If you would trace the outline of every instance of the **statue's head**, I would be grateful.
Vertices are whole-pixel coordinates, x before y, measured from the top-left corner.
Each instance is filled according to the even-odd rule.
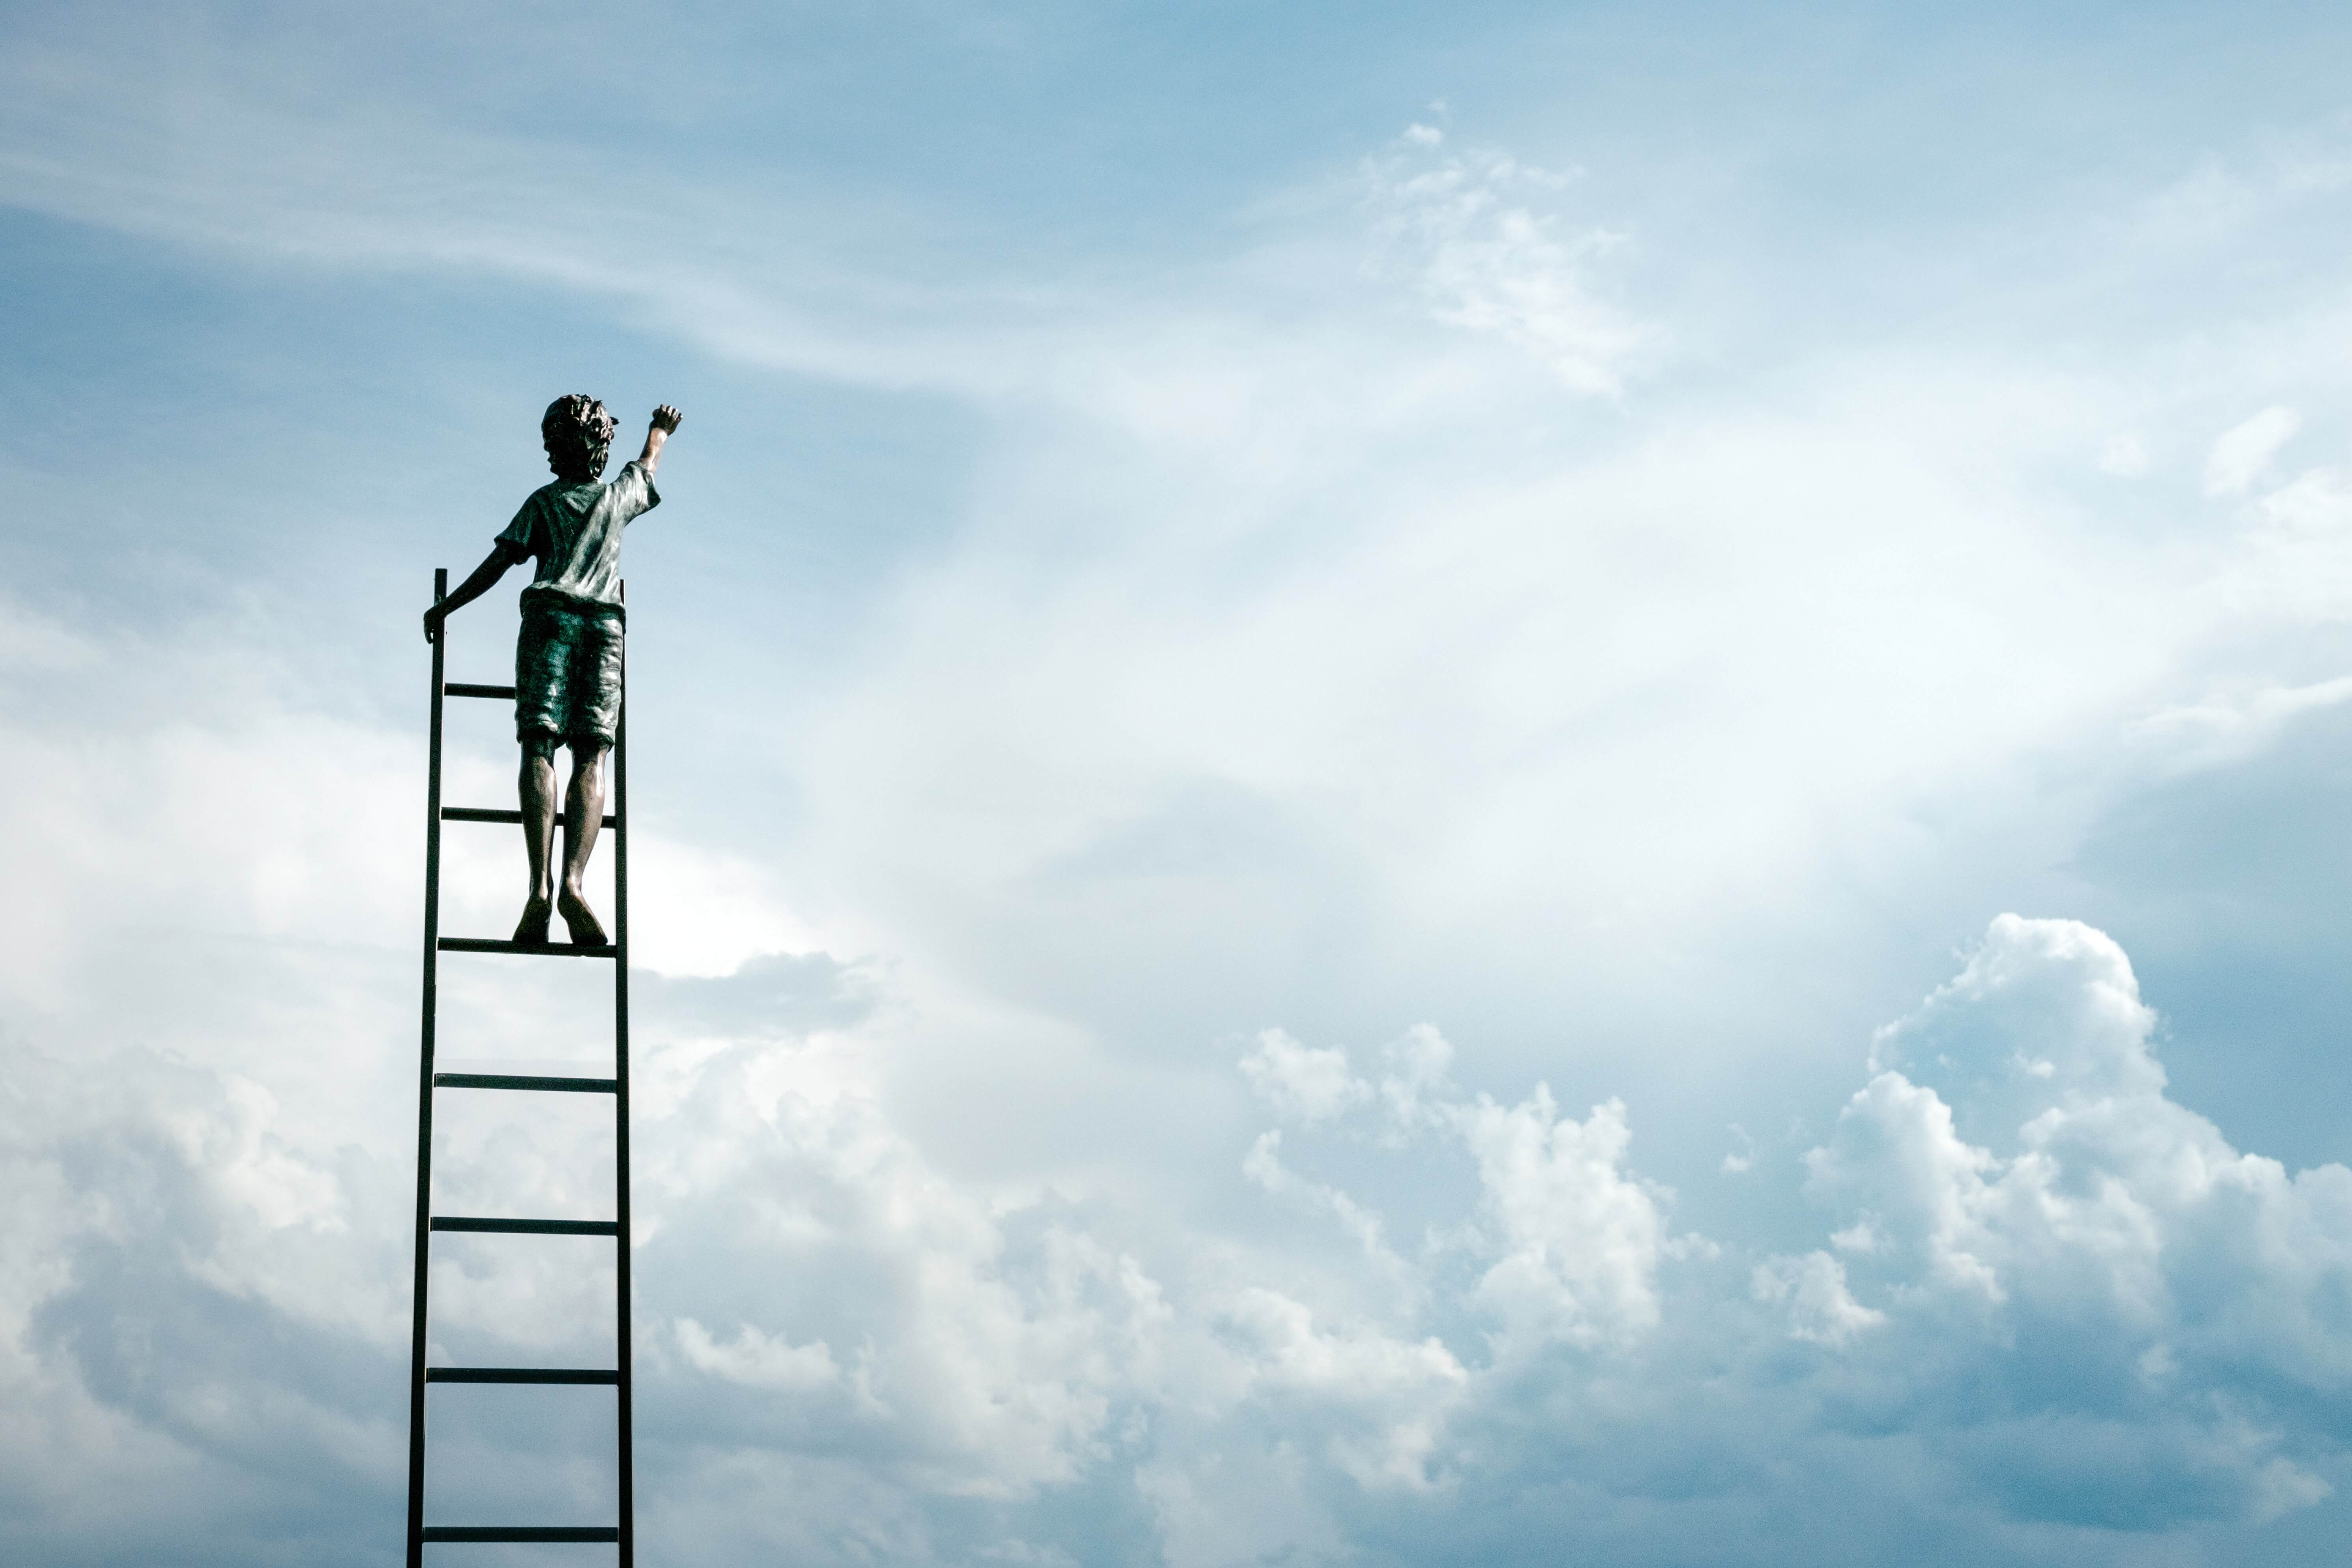
[[[542,437],[551,468],[560,480],[571,483],[591,482],[602,478],[617,424],[602,403],[584,395],[569,395],[549,405],[542,420]]]

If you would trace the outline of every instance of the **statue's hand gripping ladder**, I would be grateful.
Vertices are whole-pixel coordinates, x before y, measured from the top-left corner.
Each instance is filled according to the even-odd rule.
[[[443,707],[446,697],[513,700],[513,687],[449,682],[444,679],[448,622],[433,643],[411,1370],[406,1563],[420,1568],[426,1542],[616,1542],[620,1568],[633,1568],[633,1504],[628,1010],[628,941],[625,662],[621,715],[612,755],[612,811],[601,820],[612,831],[614,879],[614,940],[607,945],[445,937],[439,934],[440,826],[445,822],[520,824],[520,811],[442,806]],[[611,1384],[617,1396],[617,1525],[605,1526],[426,1525],[424,1521],[426,1385],[435,1384]],[[616,1366],[591,1369],[427,1366],[428,1276],[434,1232],[611,1237],[616,1245]],[[608,1221],[436,1215],[430,1211],[433,1098],[440,1089],[604,1094],[614,1096],[615,1139],[615,1219]],[[438,954],[447,952],[584,957],[612,961],[614,973],[614,1074],[612,1079],[436,1072],[435,1064]],[[435,572],[434,602],[446,597],[447,572]]]

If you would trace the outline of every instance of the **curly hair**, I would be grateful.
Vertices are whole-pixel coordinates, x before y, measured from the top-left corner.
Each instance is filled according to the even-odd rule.
[[[572,482],[587,482],[600,479],[607,463],[616,422],[599,400],[577,393],[559,398],[549,405],[542,418],[542,436],[551,468],[561,479]]]

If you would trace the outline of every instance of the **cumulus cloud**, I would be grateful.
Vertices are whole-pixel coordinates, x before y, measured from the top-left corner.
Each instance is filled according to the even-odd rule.
[[[1594,1108],[1583,1122],[1559,1117],[1548,1088],[1540,1085],[1532,1099],[1506,1109],[1484,1096],[1454,1111],[1455,1124],[1478,1166],[1491,1247],[1500,1255],[1478,1279],[1477,1292],[1516,1336],[1590,1343],[1606,1335],[1635,1335],[1655,1324],[1659,1311],[1653,1281],[1664,1237],[1661,1194],[1622,1169],[1631,1137],[1623,1105],[1614,1100]]]
[[[1306,1047],[1278,1028],[1261,1032],[1249,1053],[1241,1059],[1242,1071],[1252,1086],[1279,1111],[1309,1124],[1337,1116],[1370,1095],[1370,1087],[1350,1074],[1344,1052]]]
[[[1424,1243],[1415,1319],[1455,1331],[1461,1385],[1431,1405],[1430,1474],[1475,1470],[1468,1434],[1496,1415],[1532,1363],[1575,1379],[1605,1375],[1578,1356],[1633,1357],[1649,1420],[1691,1397],[1681,1357],[1717,1357],[1749,1383],[1748,1398],[1812,1415],[1782,1438],[1802,1447],[1897,1431],[1990,1516],[2022,1528],[2271,1519],[2326,1499],[2341,1453],[2324,1405],[2352,1372],[2352,1341],[2323,1325],[2352,1265],[2352,1173],[2334,1164],[2291,1176],[2276,1162],[2232,1150],[2208,1121],[2173,1100],[2154,1046],[2158,1024],[2120,948],[2087,925],[2001,916],[1955,978],[1872,1041],[1870,1076],[1805,1162],[1808,1194],[1828,1214],[1828,1246],[1744,1262],[1718,1238],[1668,1239],[1666,1194],[1629,1169],[1625,1108],[1606,1102],[1580,1122],[1559,1116],[1544,1089],[1512,1106],[1456,1091],[1412,1098],[1417,1117],[1397,1119],[1372,1073],[1347,1117],[1319,1124],[1321,1159],[1345,1145],[1402,1152],[1400,1124],[1453,1149],[1477,1174],[1472,1205]],[[1329,1190],[1319,1209],[1342,1230],[1378,1205]],[[1774,1335],[1819,1357],[1788,1384],[1767,1349]]]
[[[2120,948],[2078,922],[2000,917],[1960,974],[1874,1043],[1874,1077],[1848,1103],[1830,1141],[1808,1154],[1809,1191],[1852,1223],[1839,1240],[1891,1370],[1907,1357],[1945,1363],[1899,1397],[1950,1436],[1954,1455],[2022,1510],[2092,1521],[2129,1511],[2115,1492],[2127,1464],[2143,1467],[2147,1486],[2177,1485],[2168,1513],[2262,1518],[2327,1495],[2335,1438],[2309,1415],[2352,1377],[2352,1346],[2333,1327],[2333,1302],[2352,1284],[2352,1172],[2335,1163],[2291,1175],[2277,1162],[2231,1149],[2210,1121],[2172,1100],[2153,1047],[2157,1022]],[[2034,1434],[2078,1433],[2093,1447],[2072,1459]],[[1832,1312],[1859,1328],[1841,1275]],[[1769,1288],[1803,1304],[1796,1276],[1783,1271]]]
[[[1861,1305],[1852,1295],[1843,1262],[1828,1253],[1816,1250],[1799,1257],[1777,1257],[1754,1268],[1751,1289],[1757,1300],[1787,1306],[1792,1337],[1832,1346],[1841,1345],[1859,1332],[1886,1322],[1885,1312]]]
[[[1349,1108],[1367,1107],[1360,1136],[1379,1147],[1398,1150],[1437,1139],[1466,1154],[1477,1181],[1478,1209],[1459,1220],[1454,1244],[1483,1265],[1471,1294],[1494,1322],[1496,1347],[1533,1351],[1554,1342],[1585,1344],[1638,1336],[1658,1319],[1654,1278],[1665,1240],[1664,1215],[1672,1195],[1625,1168],[1632,1135],[1622,1101],[1596,1105],[1584,1121],[1561,1116],[1548,1086],[1507,1107],[1487,1095],[1463,1096],[1445,1080],[1453,1048],[1434,1028],[1422,1025],[1384,1048],[1378,1084],[1353,1076],[1344,1051],[1307,1052],[1276,1030],[1263,1036],[1241,1067],[1274,1108],[1309,1128]],[[1337,1188],[1303,1181],[1279,1161],[1280,1132],[1269,1131],[1254,1146],[1244,1169],[1269,1192],[1304,1196],[1328,1212],[1375,1257],[1389,1256],[1380,1215]],[[1311,1058],[1321,1096],[1310,1106],[1264,1066],[1272,1044],[1295,1062]]]

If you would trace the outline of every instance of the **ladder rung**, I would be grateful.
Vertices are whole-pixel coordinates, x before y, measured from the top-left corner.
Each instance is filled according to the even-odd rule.
[[[429,1367],[425,1374],[427,1383],[561,1384],[618,1384],[618,1370],[488,1367]]]
[[[516,694],[516,689],[510,685],[502,686],[445,681],[444,691],[446,696],[460,697],[512,700]]]
[[[617,957],[617,949],[612,944],[594,945],[567,942],[526,943],[506,940],[442,937],[437,939],[438,950],[445,952],[612,958]]]
[[[465,1216],[432,1216],[429,1228],[436,1232],[457,1232],[541,1235],[619,1236],[617,1222],[548,1219],[493,1218]]]
[[[425,1542],[511,1542],[518,1543],[570,1542],[617,1543],[620,1536],[616,1527],[425,1526],[421,1534]]]
[[[518,809],[443,807],[441,813],[442,820],[520,825],[523,819]],[[608,828],[618,826],[616,817],[609,812],[602,816],[602,826]],[[558,811],[552,819],[557,826],[566,825],[567,813]]]
[[[618,1093],[617,1079],[465,1073],[437,1073],[434,1075],[435,1087],[498,1089]]]

